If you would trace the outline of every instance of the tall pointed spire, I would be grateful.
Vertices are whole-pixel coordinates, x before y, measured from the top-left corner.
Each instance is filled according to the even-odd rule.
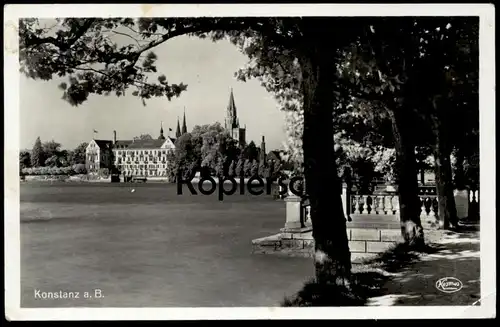
[[[263,135],[262,138],[260,150],[260,160],[261,162],[265,162],[266,160],[266,149],[265,138]]]
[[[227,109],[227,115],[226,113],[227,119],[227,128],[231,128],[238,127],[238,123],[237,112],[234,98],[233,89],[232,87],[230,90],[230,94],[229,101]]]
[[[161,140],[165,140],[164,132],[163,127],[163,123],[161,120],[161,124],[160,135],[158,139]]]
[[[183,121],[182,130],[182,134],[188,133],[187,132],[186,117],[185,110],[185,106],[184,109]]]
[[[181,136],[180,124],[179,121],[179,117],[177,117],[177,121],[176,134],[175,133],[177,139],[178,138]]]

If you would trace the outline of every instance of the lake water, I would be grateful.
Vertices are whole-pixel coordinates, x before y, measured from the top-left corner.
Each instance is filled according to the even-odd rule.
[[[183,195],[177,195],[175,184],[100,184],[54,183],[43,182],[21,184],[21,307],[107,307],[236,306],[278,306],[285,296],[297,291],[314,272],[311,259],[251,254],[251,240],[278,232],[285,222],[285,204],[268,196],[234,195],[225,197],[223,202],[218,201],[216,192],[212,196],[191,195],[185,186]],[[73,298],[43,299],[44,295],[54,297],[56,293],[61,297],[72,294]],[[94,297],[84,299],[85,292]],[[96,289],[100,290],[102,297],[97,296]]]

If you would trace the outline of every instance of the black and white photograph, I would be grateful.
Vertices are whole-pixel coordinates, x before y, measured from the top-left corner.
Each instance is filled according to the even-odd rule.
[[[495,148],[495,21],[493,4],[340,4],[190,4],[91,4],[34,4],[4,6],[5,164],[5,286],[6,320],[114,320],[490,318],[496,317]]]

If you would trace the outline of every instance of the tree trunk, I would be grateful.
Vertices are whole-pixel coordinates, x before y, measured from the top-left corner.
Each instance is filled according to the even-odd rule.
[[[455,188],[461,190],[465,189],[465,179],[464,160],[465,158],[463,149],[460,147],[458,147],[456,153],[456,166],[454,182]]]
[[[318,283],[324,283],[348,286],[351,275],[351,259],[346,228],[346,222],[343,210],[341,196],[339,192],[341,180],[338,178],[334,155],[333,126],[333,108],[335,99],[333,89],[336,74],[333,59],[335,55],[332,45],[324,41],[328,39],[323,34],[321,42],[314,42],[313,46],[306,51],[307,55],[303,56],[300,61],[302,72],[302,82],[304,118],[303,144],[304,172],[307,187],[306,191],[311,205],[311,218],[315,243],[315,257],[316,279]],[[317,33],[324,34],[323,30],[317,30]]]
[[[450,158],[451,152],[444,127],[442,123],[437,123],[435,137],[436,135],[436,142],[434,151],[435,161],[435,176],[438,200],[438,215],[439,227],[442,229],[456,228],[458,219],[453,191],[452,174],[451,162]]]
[[[438,201],[438,215],[439,227],[442,229],[456,228],[458,219],[453,191],[453,180],[451,164],[451,156],[452,148],[450,140],[451,130],[449,123],[449,115],[453,114],[450,109],[449,103],[443,101],[440,96],[433,98],[432,105],[434,110],[430,117],[433,128],[435,143],[434,149],[435,165],[435,176]]]
[[[399,204],[400,210],[401,232],[406,244],[412,247],[420,247],[424,245],[424,235],[420,217],[421,210],[420,207],[420,202],[418,194],[418,182],[416,177],[417,169],[415,150],[414,134],[411,127],[413,123],[411,117],[411,112],[404,112],[404,108],[389,109],[395,141],[396,159],[396,173],[398,181]]]

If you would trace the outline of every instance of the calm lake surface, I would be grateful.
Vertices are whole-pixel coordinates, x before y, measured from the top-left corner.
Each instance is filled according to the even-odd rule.
[[[100,183],[30,182],[21,184],[21,307],[105,307],[278,306],[285,295],[290,295],[297,291],[314,272],[311,259],[251,254],[251,240],[276,233],[283,227],[285,219],[285,204],[267,195],[257,196],[235,194],[224,198],[223,202],[218,201],[216,192],[210,196],[190,194],[186,186],[182,195],[177,195],[176,186],[171,184],[106,184]],[[63,297],[68,294],[74,298],[42,299],[55,293]],[[96,288],[102,292],[102,298],[94,296]],[[85,291],[93,297],[84,299]]]

